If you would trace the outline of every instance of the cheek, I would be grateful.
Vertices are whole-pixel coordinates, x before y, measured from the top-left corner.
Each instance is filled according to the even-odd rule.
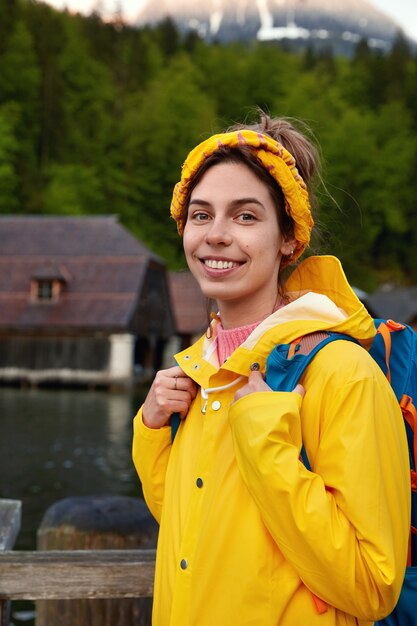
[[[183,247],[184,253],[187,259],[188,260],[191,256],[193,252],[194,247],[194,239],[191,234],[189,230],[186,225],[184,230],[183,239]]]
[[[259,249],[258,258],[264,265],[265,267],[267,266],[271,267],[280,262],[282,256],[281,247],[281,240],[279,236],[274,238],[270,237],[263,240],[262,245]]]
[[[276,258],[280,255],[280,251],[282,244],[282,237],[278,229],[274,223],[268,228],[264,229],[262,233],[258,236],[255,244],[258,254],[264,257],[268,258],[272,257]],[[246,246],[250,248],[250,245]]]
[[[283,242],[283,238],[277,222],[274,222],[273,226],[270,230],[268,234],[269,248],[270,250],[275,252],[276,257],[281,254],[281,247]]]

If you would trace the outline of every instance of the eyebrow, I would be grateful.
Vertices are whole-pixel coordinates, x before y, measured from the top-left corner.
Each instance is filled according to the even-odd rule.
[[[254,197],[245,197],[234,200],[229,204],[233,208],[248,204],[256,204],[263,209],[265,208],[263,204],[258,200]],[[209,207],[212,206],[210,202],[202,199],[195,198],[189,201],[189,206],[195,204],[201,206]]]

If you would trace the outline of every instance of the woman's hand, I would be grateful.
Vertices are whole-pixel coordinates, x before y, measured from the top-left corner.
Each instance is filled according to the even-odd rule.
[[[247,384],[237,390],[234,400],[235,401],[251,393],[267,391],[272,391],[270,387],[265,383],[263,376],[260,371],[251,371],[249,375]],[[304,397],[305,393],[305,389],[301,384],[297,384],[293,391]]]
[[[190,406],[197,393],[197,388],[196,383],[185,374],[178,365],[165,370],[162,370],[157,373],[143,405],[142,414],[143,423],[150,428],[156,429],[166,425],[173,413],[179,413],[182,420],[186,417]]]

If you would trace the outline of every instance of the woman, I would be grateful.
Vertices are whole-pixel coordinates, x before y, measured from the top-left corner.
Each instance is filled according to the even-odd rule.
[[[148,506],[160,524],[155,581],[153,626],[283,626],[368,624],[388,614],[395,605],[404,575],[409,525],[409,488],[407,448],[401,414],[389,384],[366,350],[354,342],[339,340],[324,347],[315,357],[293,393],[272,392],[264,380],[266,360],[274,346],[313,332],[333,330],[350,335],[367,348],[376,334],[372,320],[349,286],[338,261],[333,257],[310,257],[297,267],[283,288],[279,283],[283,267],[297,260],[308,244],[313,223],[311,212],[313,178],[317,170],[317,155],[311,143],[288,123],[262,115],[259,124],[216,135],[196,147],[188,156],[174,192],[171,212],[183,237],[186,260],[206,297],[216,300],[218,311],[205,337],[175,357],[178,365],[158,373],[134,424],[133,456]],[[183,420],[173,444],[171,440],[170,417],[177,411]],[[302,443],[306,449],[312,471],[299,460]]]

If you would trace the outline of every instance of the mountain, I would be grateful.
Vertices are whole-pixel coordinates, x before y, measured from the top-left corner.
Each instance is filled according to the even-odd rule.
[[[367,0],[344,0],[340,3],[333,0],[208,0],[196,2],[196,0],[147,0],[138,15],[137,24],[154,23],[170,16],[182,31],[194,30],[202,37],[210,41],[230,42],[235,40],[284,41],[288,47],[312,46],[319,49],[331,47],[336,51],[347,55],[362,38],[366,38],[371,47],[387,50],[400,29],[394,21],[376,8]]]

